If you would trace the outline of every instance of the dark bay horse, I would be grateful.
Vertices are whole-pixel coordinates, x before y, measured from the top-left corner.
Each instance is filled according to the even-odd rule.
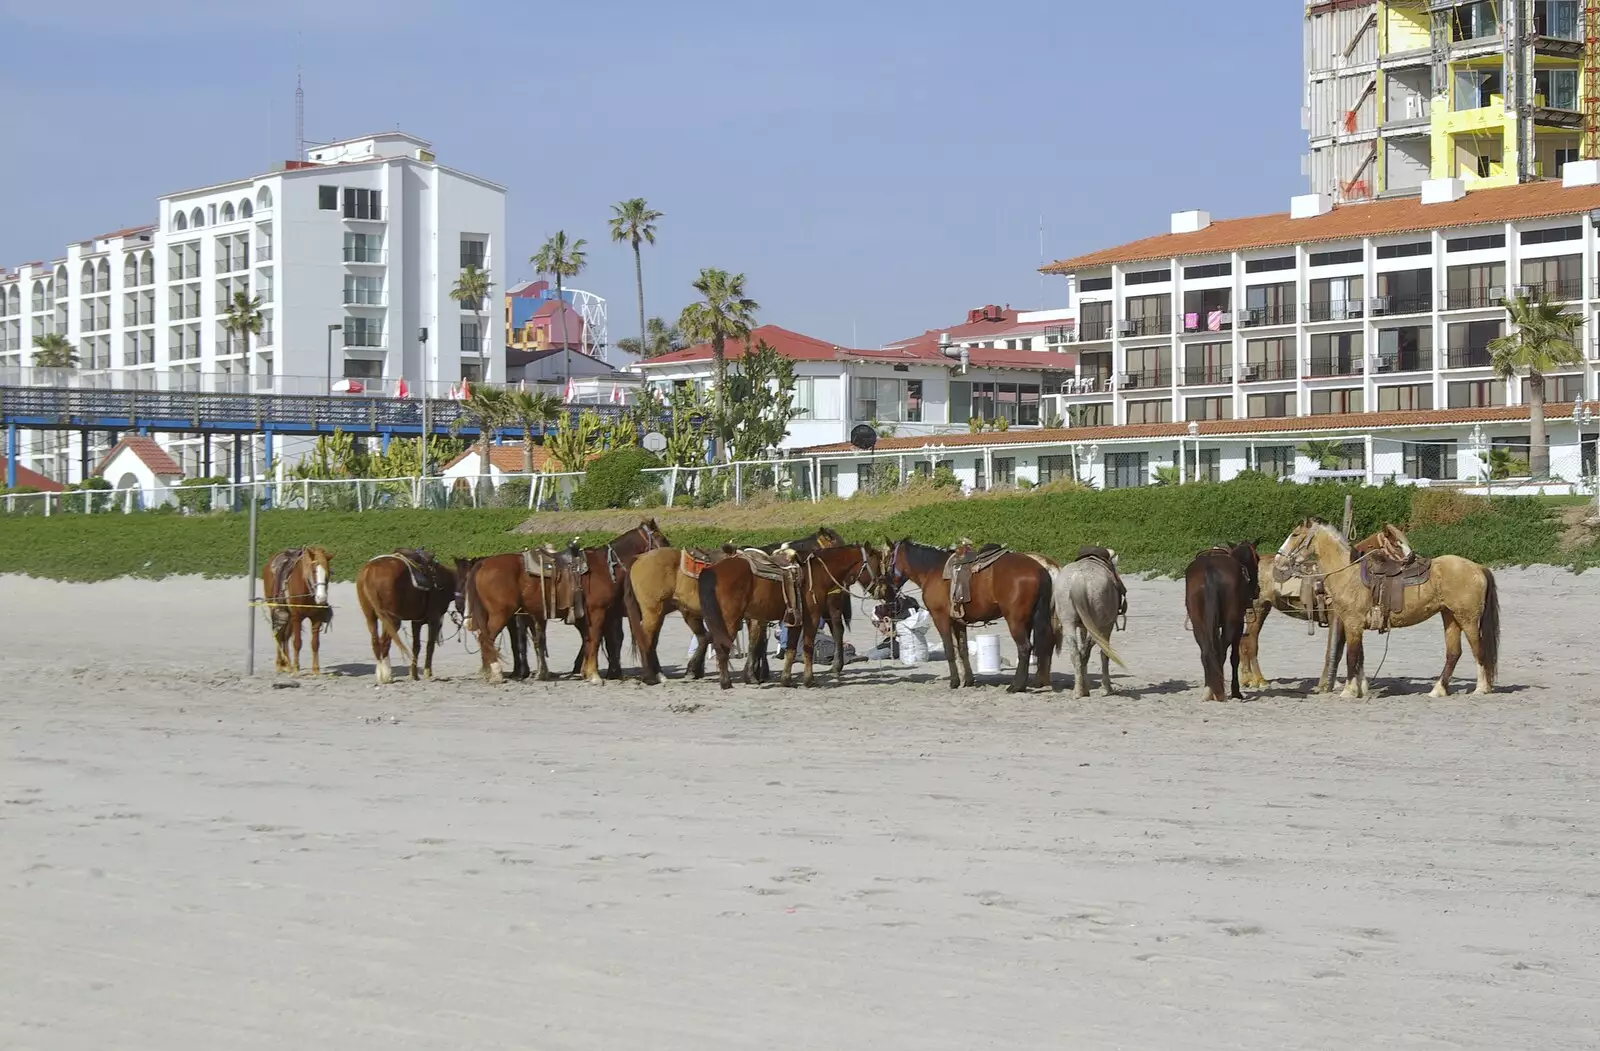
[[[320,674],[319,651],[321,629],[332,624],[333,611],[328,602],[331,555],[318,545],[278,551],[268,559],[262,570],[263,596],[275,637],[275,669],[280,672],[299,672],[303,622],[311,623],[311,672]],[[291,663],[290,641],[292,635],[293,646]]]
[[[650,518],[605,544],[582,550],[588,569],[581,580],[585,607],[574,621],[584,641],[574,671],[588,681],[600,682],[599,657],[601,645],[605,646],[608,665],[604,678],[621,679],[620,661],[626,605],[624,598],[630,569],[641,554],[671,545],[654,520]]]
[[[800,576],[801,623],[799,632],[791,631],[781,681],[788,686],[797,649],[793,642],[798,634],[804,658],[803,686],[814,686],[813,661],[814,643],[820,622],[826,618],[834,641],[833,674],[836,682],[841,680],[844,663],[844,629],[850,624],[852,589],[859,586],[869,594],[880,593],[886,590],[882,581],[883,559],[881,551],[863,544],[814,550],[799,556]]]
[[[1187,568],[1185,576],[1187,614],[1200,651],[1206,682],[1206,701],[1224,701],[1223,660],[1228,659],[1231,665],[1231,697],[1243,700],[1239,683],[1240,646],[1244,631],[1246,614],[1258,597],[1260,559],[1252,543],[1242,542],[1231,547],[1219,546],[1200,552]]]
[[[357,597],[371,635],[377,683],[386,684],[393,681],[389,657],[391,644],[397,647],[410,666],[410,679],[418,680],[418,657],[424,625],[428,630],[426,654],[421,674],[432,679],[432,660],[443,620],[456,594],[455,571],[435,560],[431,553],[418,549],[402,549],[372,558],[359,569],[356,579]],[[412,624],[412,643],[409,650],[400,637],[400,625],[407,620]]]
[[[1040,681],[1049,683],[1054,640],[1052,636],[1053,591],[1049,570],[1034,557],[1008,551],[988,566],[971,574],[971,595],[959,617],[951,615],[951,582],[942,576],[954,550],[929,547],[904,538],[888,546],[885,569],[890,590],[896,590],[907,581],[917,585],[944,646],[949,667],[951,689],[975,685],[966,646],[966,628],[972,624],[983,624],[1004,618],[1017,648],[1017,670],[1008,692],[1026,692],[1030,659],[1038,658]]]

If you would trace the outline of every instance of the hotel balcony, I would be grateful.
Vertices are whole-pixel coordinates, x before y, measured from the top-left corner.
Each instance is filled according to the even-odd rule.
[[[1313,356],[1307,364],[1304,379],[1317,379],[1331,377],[1361,377],[1364,372],[1364,363],[1358,358],[1334,356]]]
[[[1405,296],[1378,296],[1373,298],[1370,304],[1372,316],[1388,316],[1431,312],[1434,297],[1430,294]]]
[[[1187,366],[1182,371],[1182,383],[1186,386],[1228,385],[1232,383],[1233,369],[1231,364]]]
[[[1241,382],[1259,382],[1296,379],[1298,374],[1297,362],[1288,359],[1246,363],[1241,368]]]
[[[1118,325],[1118,335],[1129,338],[1170,335],[1172,331],[1172,316],[1168,314],[1158,314],[1123,319]]]
[[[1365,305],[1362,300],[1331,300],[1327,301],[1312,301],[1307,304],[1307,322],[1338,321],[1363,318]]]
[[[1239,327],[1246,328],[1296,324],[1297,309],[1293,304],[1279,307],[1259,307],[1247,308],[1239,314]]]
[[[1485,368],[1490,367],[1492,363],[1490,353],[1486,347],[1461,350],[1452,350],[1446,355],[1445,366],[1451,369],[1478,368]]]

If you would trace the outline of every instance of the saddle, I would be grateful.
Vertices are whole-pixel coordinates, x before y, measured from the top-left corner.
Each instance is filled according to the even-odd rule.
[[[1109,570],[1118,593],[1119,599],[1118,617],[1125,621],[1127,610],[1127,591],[1116,564],[1115,554],[1111,549],[1092,545],[1085,545],[1080,547],[1076,561],[1096,561]]]
[[[783,623],[789,627],[796,627],[801,622],[799,584],[801,568],[792,549],[786,546],[769,553],[758,548],[746,548],[738,550],[737,554],[747,562],[756,577],[776,582],[781,585],[785,608]]]
[[[965,607],[971,596],[971,579],[974,574],[987,568],[1004,555],[1009,553],[1009,549],[997,544],[988,544],[975,548],[970,540],[963,538],[957,545],[942,569],[942,578],[950,581],[950,613],[953,618],[959,620],[964,619]]]
[[[268,598],[284,600],[287,596],[288,579],[295,565],[304,554],[305,548],[293,548],[276,553],[269,559],[268,566],[274,586],[273,594]]]
[[[438,564],[433,554],[425,549],[417,548],[401,548],[394,551],[390,556],[398,559],[404,563],[409,571],[411,583],[417,590],[426,592],[439,589]]]
[[[1388,545],[1369,552],[1360,561],[1361,582],[1371,591],[1372,603],[1368,616],[1368,626],[1382,634],[1390,629],[1392,616],[1403,609],[1405,602],[1405,589],[1423,584],[1429,580],[1432,560],[1414,553],[1404,554]]]
[[[560,587],[565,586],[570,600],[563,613],[564,623],[573,624],[584,616],[587,608],[582,579],[589,571],[588,559],[575,538],[563,552],[550,545],[535,549],[525,549],[523,553],[524,570],[529,575],[540,579],[542,599],[547,616],[551,610],[552,590],[559,600]]]
[[[679,573],[689,578],[698,580],[703,570],[709,566],[721,560],[726,555],[720,554],[714,554],[698,548],[690,548],[680,551]]]

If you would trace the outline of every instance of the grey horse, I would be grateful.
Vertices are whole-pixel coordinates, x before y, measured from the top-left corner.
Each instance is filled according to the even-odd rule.
[[[1119,615],[1120,595],[1113,570],[1103,562],[1094,558],[1082,558],[1065,566],[1054,574],[1053,595],[1055,613],[1070,644],[1075,674],[1074,696],[1089,697],[1088,663],[1092,647],[1098,644],[1101,653],[1103,691],[1107,696],[1114,694],[1110,674],[1110,662],[1114,659],[1119,666],[1126,666],[1109,641]]]

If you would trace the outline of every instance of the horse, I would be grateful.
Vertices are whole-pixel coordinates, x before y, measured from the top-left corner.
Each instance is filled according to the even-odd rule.
[[[1114,659],[1119,666],[1127,667],[1111,645],[1110,640],[1122,609],[1122,595],[1115,567],[1115,553],[1106,549],[1106,560],[1096,556],[1082,557],[1053,574],[1053,598],[1055,614],[1066,632],[1075,671],[1074,696],[1081,698],[1090,696],[1088,663],[1094,645],[1100,648],[1103,693],[1110,697],[1114,692],[1110,675],[1110,662]]]
[[[1442,671],[1428,696],[1449,696],[1451,678],[1461,654],[1461,638],[1464,633],[1478,666],[1476,695],[1491,693],[1497,675],[1500,637],[1500,614],[1497,583],[1490,569],[1458,556],[1443,555],[1432,558],[1426,581],[1403,588],[1403,604],[1390,616],[1389,627],[1410,627],[1440,615],[1444,624],[1445,659]],[[1350,546],[1328,523],[1309,517],[1295,527],[1279,551],[1298,573],[1320,575],[1330,608],[1345,633],[1346,684],[1341,696],[1354,699],[1370,695],[1363,662],[1363,634],[1374,606],[1372,592],[1362,580],[1358,567],[1376,558],[1372,551],[1354,557]],[[1409,555],[1409,544],[1399,553]]]
[[[587,572],[582,573],[581,592],[585,607],[572,618],[582,637],[582,646],[574,671],[587,681],[598,682],[603,678],[599,669],[600,645],[605,644],[608,662],[605,678],[620,679],[622,675],[620,664],[626,583],[631,568],[639,556],[649,551],[668,547],[669,543],[653,517],[602,545],[582,550]]]
[[[1240,648],[1246,612],[1258,596],[1259,556],[1251,543],[1243,542],[1231,547],[1215,547],[1199,553],[1187,568],[1185,576],[1187,614],[1200,652],[1206,680],[1205,701],[1223,701],[1223,660],[1226,655],[1231,662],[1231,697],[1242,700],[1239,678]]]
[[[879,551],[864,544],[851,546],[817,549],[800,556],[801,578],[800,588],[801,622],[799,634],[804,657],[803,686],[814,686],[813,663],[814,645],[819,623],[826,616],[834,643],[833,674],[836,682],[841,680],[844,663],[844,630],[850,623],[852,588],[860,585],[870,594],[882,591],[882,557]],[[787,647],[781,682],[789,686],[797,648],[792,644]],[[791,641],[797,633],[791,630]]]
[[[1246,619],[1245,633],[1240,645],[1241,667],[1241,684],[1246,687],[1263,688],[1269,685],[1259,663],[1260,639],[1268,614],[1275,609],[1294,619],[1306,621],[1308,634],[1315,634],[1316,621],[1306,608],[1308,599],[1313,601],[1313,581],[1290,574],[1280,581],[1277,576],[1288,569],[1282,554],[1274,552],[1260,555],[1258,566],[1259,594]],[[1394,527],[1386,525],[1383,529],[1370,535],[1353,546],[1358,555],[1393,543],[1386,532]],[[1344,652],[1336,639],[1329,675],[1336,675]],[[1318,690],[1332,689],[1332,682],[1321,681]]]
[[[531,673],[528,658],[528,634],[533,633],[540,682],[553,678],[548,668],[545,631],[548,618],[545,604],[548,595],[552,609],[571,608],[570,584],[558,578],[550,588],[539,578],[527,573],[523,553],[515,552],[455,561],[455,606],[466,630],[477,636],[482,664],[482,673],[488,681],[498,683],[504,678],[503,659],[494,642],[502,631],[509,629],[513,660],[511,679],[527,679]]]
[[[811,534],[801,537],[758,546],[754,548],[769,555],[786,548],[799,556],[815,551],[843,546],[845,542],[841,534],[830,527],[823,526]],[[772,675],[767,649],[767,624],[751,621],[746,627],[751,656],[754,660],[757,681],[764,682]],[[792,638],[784,650],[787,658],[792,661],[796,652]]]
[[[1051,621],[1053,610],[1051,581],[1048,569],[1032,556],[1011,552],[1000,553],[993,562],[971,573],[970,596],[958,613],[951,608],[951,581],[944,578],[944,569],[956,552],[902,539],[885,545],[885,572],[891,593],[907,582],[916,584],[945,648],[952,689],[975,685],[966,645],[966,629],[969,624],[983,624],[1004,618],[1017,648],[1017,670],[1008,692],[1026,692],[1030,659],[1039,658],[1039,680],[1048,684],[1053,643]]]
[[[389,656],[391,642],[410,664],[410,679],[418,680],[418,655],[423,627],[428,629],[427,648],[421,677],[433,678],[432,660],[442,622],[456,594],[456,575],[450,568],[437,562],[430,553],[421,550],[403,549],[374,557],[362,566],[356,577],[357,598],[369,628],[376,665],[375,674],[379,685],[393,682]],[[411,621],[413,642],[409,650],[400,637],[400,622]]]
[[[728,690],[732,685],[728,665],[738,624],[743,621],[749,624],[749,646],[742,680],[748,685],[765,679],[756,672],[764,656],[767,624],[782,617],[792,633],[799,632],[805,619],[804,605],[799,596],[800,584],[798,563],[794,551],[780,548],[774,556],[756,550],[757,559],[770,559],[771,571],[788,576],[786,581],[759,574],[747,553],[727,546],[723,549],[729,556],[701,570],[697,584],[701,614],[717,658],[720,687]],[[786,667],[793,664],[790,656]]]
[[[311,623],[311,673],[320,674],[319,651],[321,629],[332,625],[333,611],[327,602],[331,556],[319,545],[280,551],[271,556],[261,570],[264,600],[274,632],[276,671],[299,673],[303,621]],[[293,643],[292,664],[289,647],[291,635]]]

